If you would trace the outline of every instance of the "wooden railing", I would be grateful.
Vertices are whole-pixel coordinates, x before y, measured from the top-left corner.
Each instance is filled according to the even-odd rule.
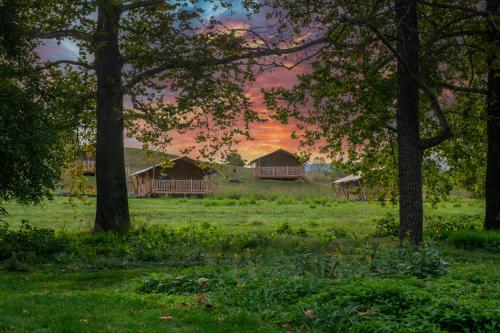
[[[93,160],[83,160],[84,170],[87,171],[95,171],[95,166],[96,162]]]
[[[158,193],[183,194],[204,194],[213,192],[215,190],[216,186],[214,182],[209,180],[153,180],[153,192]]]
[[[303,166],[272,166],[270,167],[255,167],[253,170],[253,175],[257,177],[301,177],[305,176],[305,170]]]

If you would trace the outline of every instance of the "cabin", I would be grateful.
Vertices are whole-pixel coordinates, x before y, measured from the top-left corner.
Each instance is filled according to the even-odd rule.
[[[164,194],[176,196],[179,195],[191,195],[202,196],[211,193],[215,190],[215,183],[209,179],[205,179],[205,176],[209,175],[211,171],[201,167],[197,161],[185,156],[181,156],[171,160],[173,167],[165,168],[158,164],[142,170],[133,173],[128,176],[128,189],[129,193],[138,197],[150,197]]]
[[[337,199],[358,200],[369,200],[369,195],[368,191],[363,185],[363,180],[361,176],[357,175],[349,175],[337,180],[332,183],[333,191]]]
[[[79,160],[83,165],[83,174],[86,175],[95,175],[96,169],[96,156],[95,152],[90,154],[88,153],[83,153],[83,151],[80,155],[80,160]]]
[[[275,151],[251,161],[249,165],[253,165],[253,177],[262,179],[291,180],[302,179],[307,181],[311,181],[311,178],[306,174],[304,164],[297,157],[297,156],[283,149],[279,149]]]

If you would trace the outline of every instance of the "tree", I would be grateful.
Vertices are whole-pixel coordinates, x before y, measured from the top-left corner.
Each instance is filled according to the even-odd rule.
[[[485,209],[486,209],[484,228],[488,230],[495,229],[500,229],[500,69],[498,53],[500,49],[500,32],[498,28],[500,9],[500,1],[496,0],[488,0],[487,3],[488,20],[489,20],[487,37],[489,50],[487,58],[488,77],[486,105],[488,145],[487,152],[486,189],[485,193],[486,199]]]
[[[212,46],[212,52],[216,42],[223,42],[212,29],[198,35],[193,33],[195,29],[189,22],[200,17],[200,10],[185,8],[180,3],[171,5],[163,1],[66,1],[55,6],[50,2],[39,4],[34,12],[35,20],[40,23],[33,36],[40,39],[59,39],[68,38],[76,41],[82,51],[77,61],[69,59],[55,62],[45,66],[55,66],[65,63],[80,67],[82,71],[94,73],[96,78],[96,91],[95,96],[97,121],[96,144],[96,165],[97,205],[95,223],[95,230],[102,231],[114,230],[121,231],[127,230],[130,224],[127,197],[123,150],[124,118],[123,100],[125,93],[132,97],[136,111],[143,110],[142,118],[155,118],[155,113],[162,113],[162,118],[167,118],[171,110],[153,92],[170,83],[181,95],[187,91],[185,84],[173,72],[188,71],[192,70],[194,75],[203,75],[203,71],[193,68],[193,63],[186,60],[200,58],[201,46]],[[157,102],[157,107],[151,107],[152,103],[145,105],[144,100]],[[176,114],[165,121],[179,121]],[[96,13],[97,19],[92,20],[92,13]],[[89,60],[89,55],[94,58],[93,64]]]
[[[464,179],[472,183],[474,192],[485,196],[485,217],[484,226],[487,230],[500,228],[500,154],[499,117],[500,103],[498,99],[500,92],[498,67],[499,33],[498,29],[500,1],[492,0],[473,2],[458,0],[445,3],[424,1],[420,3],[436,12],[436,19],[432,23],[438,33],[434,39],[440,43],[440,50],[446,53],[445,58],[454,65],[448,68],[445,82],[441,82],[442,86],[453,92],[459,103],[464,102],[466,112],[455,112],[454,118],[462,135],[458,136],[458,140],[454,140],[452,147],[443,146],[447,149],[443,154],[443,160],[452,165],[461,164],[464,172],[459,174],[469,176]],[[470,129],[467,133],[461,130]],[[488,145],[483,145],[486,139]]]
[[[143,0],[47,1],[33,2],[32,21],[39,22],[32,36],[39,39],[72,39],[81,50],[79,59],[65,59],[45,64],[46,67],[68,64],[79,67],[82,72],[96,77],[96,89],[95,93],[97,126],[96,141],[96,165],[97,205],[94,229],[98,231],[125,231],[130,227],[123,153],[123,134],[125,122],[131,134],[146,143],[162,147],[170,142],[169,130],[193,131],[197,143],[202,146],[199,154],[210,157],[218,151],[237,142],[237,138],[249,136],[247,124],[257,119],[244,92],[244,84],[254,79],[253,71],[256,57],[295,52],[321,42],[317,41],[285,49],[273,48],[259,40],[259,34],[254,34],[254,38],[242,38],[245,29],[229,29],[221,22],[206,14],[205,5],[228,7],[230,3],[223,1],[185,1]],[[131,108],[124,110],[124,95],[131,101]],[[250,1],[244,1],[250,9],[255,5]],[[165,90],[174,98],[170,99],[164,97]]]
[[[301,75],[297,86],[291,90],[277,89],[268,92],[266,99],[268,107],[276,111],[276,118],[286,121],[291,117],[299,119],[303,145],[312,146],[320,142],[321,150],[342,165],[355,172],[362,171],[367,184],[372,187],[384,187],[386,191],[380,193],[381,197],[392,198],[399,196],[400,210],[400,241],[408,240],[418,245],[423,239],[422,186],[422,162],[433,161],[434,147],[451,137],[451,130],[439,98],[443,89],[436,81],[439,76],[441,59],[435,59],[436,44],[431,40],[437,36],[428,33],[432,29],[427,18],[434,15],[428,8],[418,7],[416,1],[396,0],[375,2],[321,1],[317,3],[278,1],[288,10],[275,16],[280,17],[283,26],[300,33],[311,30],[318,34],[328,34],[330,43],[317,52],[312,65],[313,73]],[[420,45],[425,45],[425,57],[421,57]],[[313,28],[322,25],[323,29],[318,31]],[[419,22],[419,14],[426,19]],[[424,35],[418,32],[424,28]]]
[[[232,151],[226,155],[225,160],[228,165],[234,166],[238,166],[240,167],[245,166],[245,161],[237,151]]]
[[[79,80],[51,81],[35,67],[38,60],[35,50],[36,46],[29,38],[30,27],[28,19],[30,8],[26,3],[9,0],[2,0],[0,4],[0,156],[2,162],[0,168],[0,202],[4,200],[15,200],[22,203],[36,203],[44,198],[52,195],[54,184],[59,177],[61,167],[65,159],[62,149],[66,141],[80,120],[74,113],[85,109],[86,105],[78,96],[80,84],[73,84]],[[53,71],[53,77],[60,75],[59,71]],[[67,77],[74,78],[70,73]]]

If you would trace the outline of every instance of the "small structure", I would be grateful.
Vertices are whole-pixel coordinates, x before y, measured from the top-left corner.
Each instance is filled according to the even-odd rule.
[[[253,177],[264,179],[276,179],[280,180],[289,179],[303,179],[307,181],[311,181],[311,179],[305,172],[304,164],[298,159],[296,155],[282,149],[277,150],[252,161],[250,163],[253,167]]]
[[[86,153],[81,153],[80,156],[80,161],[83,165],[83,174],[86,175],[95,175],[96,169],[96,156],[95,152],[90,154]]]
[[[337,180],[332,183],[334,193],[338,199],[364,200],[368,200],[369,194],[367,190],[363,185],[363,180],[361,176],[357,175],[349,175]]]
[[[139,197],[148,197],[162,194],[175,195],[204,195],[215,191],[215,183],[209,179],[205,179],[206,170],[200,167],[197,161],[185,156],[181,156],[170,160],[174,165],[170,168],[164,168],[159,164],[150,167],[130,174],[128,178],[128,192]]]

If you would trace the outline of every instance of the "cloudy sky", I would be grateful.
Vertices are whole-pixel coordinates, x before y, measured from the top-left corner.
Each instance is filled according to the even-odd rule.
[[[276,121],[270,120],[266,122],[252,125],[251,130],[254,140],[250,141],[242,142],[237,148],[245,159],[252,159],[260,155],[281,148],[296,152],[299,144],[289,136],[296,127],[292,124],[284,125]],[[260,75],[257,80],[248,90],[248,94],[253,104],[254,110],[262,114],[264,119],[269,114],[263,104],[262,88],[268,89],[274,87],[291,87],[296,81],[296,75],[307,70],[307,65],[303,65],[292,70],[281,69],[281,68],[266,72]],[[75,59],[78,55],[78,48],[71,40],[63,40],[59,45],[54,41],[48,41],[41,47],[39,52],[43,60]],[[220,9],[216,12],[213,12],[217,17],[232,25],[245,25],[260,26],[265,23],[262,15],[248,19],[242,12],[234,9],[230,11]],[[180,135],[172,133],[174,139],[172,143],[171,153],[178,154],[179,150],[193,142],[192,138],[186,135]],[[129,147],[141,147],[141,144],[132,138],[125,138],[125,145]]]

